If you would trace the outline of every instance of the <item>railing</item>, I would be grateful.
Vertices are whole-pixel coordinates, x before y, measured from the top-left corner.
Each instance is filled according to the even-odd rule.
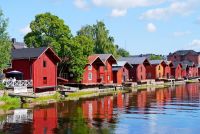
[[[19,80],[11,79],[7,79],[5,80],[1,80],[0,83],[3,83],[7,89],[8,88],[21,87],[25,87],[23,86],[28,87],[32,87],[33,85],[33,84],[32,80]]]

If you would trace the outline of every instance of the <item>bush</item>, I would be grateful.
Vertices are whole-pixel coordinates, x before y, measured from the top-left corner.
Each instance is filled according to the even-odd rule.
[[[0,83],[0,90],[6,89],[5,88],[4,84]]]

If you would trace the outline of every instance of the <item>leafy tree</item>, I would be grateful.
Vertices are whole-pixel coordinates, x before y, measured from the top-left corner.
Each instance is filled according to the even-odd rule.
[[[63,20],[56,16],[51,14],[52,13],[43,13],[45,14],[40,14],[35,16],[35,20],[33,20],[30,24],[31,32],[27,34],[24,38],[24,40],[28,47],[46,47],[48,46],[53,48],[58,55],[62,58],[62,62],[59,65],[60,74],[65,71],[67,70],[71,74],[73,74],[74,79],[78,82],[81,80],[84,69],[85,63],[86,65],[87,59],[85,55],[84,57],[83,51],[88,48],[86,48],[82,47],[80,38],[85,38],[83,37],[77,37],[77,39],[72,36],[70,29],[67,25],[65,25]]]
[[[87,37],[88,36],[81,35],[79,35],[74,38],[76,42],[77,41],[83,48],[83,55],[87,57],[93,53],[94,48],[94,44],[93,40]]]
[[[97,21],[97,23],[93,25],[87,25],[81,28],[77,33],[79,36],[82,35],[86,36],[92,40],[93,40],[94,44],[94,53],[104,54],[109,53],[110,53],[117,57],[118,56],[116,44],[115,46],[114,41],[114,37],[113,37],[109,35],[109,31],[106,27],[103,21]]]
[[[8,34],[6,30],[7,30],[8,23],[8,19],[4,17],[3,11],[0,8],[0,58],[1,56],[0,65],[0,73],[4,72],[2,71],[7,68],[9,63],[10,63],[10,61],[11,55],[10,57],[11,49],[11,42],[9,38]]]
[[[117,50],[117,54],[122,57],[128,57],[129,56],[129,52],[122,48],[120,48]]]
[[[163,56],[159,55],[151,54],[149,59],[152,60],[162,60],[163,58]]]

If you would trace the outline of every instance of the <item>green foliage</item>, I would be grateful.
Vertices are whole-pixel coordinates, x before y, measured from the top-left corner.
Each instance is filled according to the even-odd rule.
[[[6,89],[5,88],[4,84],[0,83],[0,90]]]
[[[82,35],[86,36],[94,42],[94,53],[100,54],[104,54],[111,53],[116,57],[120,56],[117,54],[121,54],[120,52],[118,53],[118,49],[116,45],[114,43],[114,37],[110,36],[109,34],[109,30],[107,29],[105,23],[101,21],[97,21],[97,23],[93,25],[87,25],[81,28],[77,33],[79,36]]]
[[[129,56],[129,52],[122,48],[120,48],[117,50],[117,54],[122,57],[128,57]]]
[[[51,14],[52,13],[45,13],[43,14],[36,15],[35,20],[31,21],[30,27],[32,31],[25,36],[24,39],[25,43],[30,47],[44,47],[48,46],[53,48],[58,55],[58,56],[62,58],[62,61],[59,65],[60,74],[61,74],[63,70],[68,70],[70,74],[73,74],[75,80],[78,82],[82,79],[82,75],[84,70],[84,68],[87,62],[87,55],[91,53],[92,43],[90,46],[86,46],[92,42],[86,37],[81,36],[73,38],[70,29],[67,25],[65,25],[63,20],[56,16]],[[85,44],[80,44],[83,43]]]
[[[150,58],[148,59],[153,60],[162,60],[163,58],[163,56],[159,55],[157,55],[151,54]]]
[[[1,56],[0,65],[0,72],[1,74],[3,70],[7,68],[9,63],[10,63],[10,61],[11,55],[10,57],[11,49],[11,44],[8,34],[6,30],[7,30],[8,23],[8,19],[4,17],[4,15],[1,9],[0,11],[0,58]]]

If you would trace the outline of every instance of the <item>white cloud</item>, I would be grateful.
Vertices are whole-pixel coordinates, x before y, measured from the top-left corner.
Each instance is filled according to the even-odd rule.
[[[126,8],[125,10],[123,10],[113,9],[111,15],[112,17],[116,17],[125,16],[127,12]]]
[[[25,27],[20,29],[20,32],[24,35],[30,32],[31,32],[30,26],[29,25],[25,26]]]
[[[189,42],[189,45],[187,47],[187,49],[200,50],[200,40],[198,39],[193,40],[190,44]]]
[[[179,32],[175,32],[174,31],[173,36],[178,37],[179,37],[191,34],[191,32],[189,31],[183,31],[181,32],[180,30]]]
[[[141,15],[140,18],[141,19],[153,19],[157,20],[166,19],[170,17],[175,15],[179,15],[183,16],[191,14],[200,4],[200,1],[198,0],[192,0],[180,1],[182,2],[174,0],[176,1],[173,1],[168,7],[162,8],[158,8],[149,10]]]
[[[92,2],[95,6],[100,7],[104,7],[111,8],[112,10],[111,16],[115,17],[122,16],[126,15],[128,9],[132,8],[141,7],[146,7],[154,5],[158,5],[166,1],[167,0],[92,0]]]
[[[89,7],[86,1],[87,0],[74,0],[74,4],[77,8],[85,10],[87,10]]]
[[[147,23],[147,31],[150,32],[154,32],[158,29],[156,27],[153,23],[149,23],[148,25]]]

